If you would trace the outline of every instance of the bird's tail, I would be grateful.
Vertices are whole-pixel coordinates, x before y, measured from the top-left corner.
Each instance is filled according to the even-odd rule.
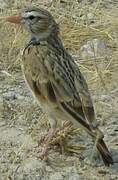
[[[75,109],[71,107],[69,103],[61,103],[61,107],[64,112],[69,114],[74,119],[72,120],[76,120],[76,122],[80,123],[85,129],[94,140],[96,140],[96,137],[98,137],[96,142],[96,146],[99,152],[100,153],[102,158],[105,165],[108,166],[112,165],[114,163],[111,155],[103,139],[103,137],[104,137],[102,133],[97,127],[95,128],[92,127],[92,123],[91,125],[86,122],[83,117],[82,118],[78,112],[77,114],[75,110],[73,110]]]
[[[102,158],[105,165],[108,166],[112,165],[114,163],[111,155],[103,139],[99,139],[96,145],[99,152]]]

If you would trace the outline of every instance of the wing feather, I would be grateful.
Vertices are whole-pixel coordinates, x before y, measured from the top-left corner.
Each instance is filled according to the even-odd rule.
[[[84,120],[86,120],[88,124],[92,124],[95,125],[94,122],[96,122],[95,117],[94,109],[90,94],[88,88],[87,84],[83,76],[80,71],[78,65],[72,60],[74,59],[66,59],[64,58],[60,60],[61,57],[55,59],[55,63],[53,71],[53,81],[51,78],[52,83],[56,93],[58,97],[58,100],[61,104],[61,102],[68,103],[69,107],[71,103],[71,108],[73,108],[76,113],[81,114],[82,117],[83,115]]]

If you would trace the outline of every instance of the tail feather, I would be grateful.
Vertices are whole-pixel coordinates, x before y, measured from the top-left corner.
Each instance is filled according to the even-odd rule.
[[[108,166],[112,165],[114,163],[111,155],[104,141],[102,140],[104,139],[100,139],[99,141],[98,139],[97,145],[96,145],[99,152],[102,158],[105,165]]]
[[[75,120],[82,125],[92,138],[94,138],[94,140],[96,139],[97,131],[100,133],[101,134],[99,134],[101,138],[99,139],[98,140],[96,146],[98,150],[101,155],[102,158],[105,165],[108,166],[112,165],[114,163],[111,155],[105,143],[102,138],[103,138],[103,136],[100,130],[98,129],[96,129],[96,132],[94,128],[93,132],[90,126],[90,124],[89,124],[85,121],[83,117],[80,116],[80,114],[77,114],[74,109],[74,108],[71,107],[69,103],[61,103],[61,107],[63,111],[69,114],[70,114],[74,121]]]

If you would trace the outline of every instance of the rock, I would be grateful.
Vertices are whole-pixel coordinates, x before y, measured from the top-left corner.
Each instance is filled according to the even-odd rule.
[[[110,50],[112,49],[109,49],[103,40],[98,39],[94,39],[90,41],[89,41],[84,45],[81,47],[79,52],[82,59],[86,59],[98,57],[103,57],[110,56],[112,51]]]
[[[9,91],[5,93],[4,92],[3,98],[8,101],[10,100],[14,100],[17,99],[15,91]]]

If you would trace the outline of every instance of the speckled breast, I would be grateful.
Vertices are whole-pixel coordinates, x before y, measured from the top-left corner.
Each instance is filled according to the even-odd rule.
[[[48,72],[46,67],[44,63],[44,62],[47,57],[47,48],[45,47],[40,47],[40,45],[38,46],[32,46],[28,48],[24,51],[22,61],[23,59],[23,71],[25,76],[28,77],[26,76],[31,76],[31,77],[33,81],[37,81],[37,80],[42,83],[45,82],[47,82],[48,78]]]

